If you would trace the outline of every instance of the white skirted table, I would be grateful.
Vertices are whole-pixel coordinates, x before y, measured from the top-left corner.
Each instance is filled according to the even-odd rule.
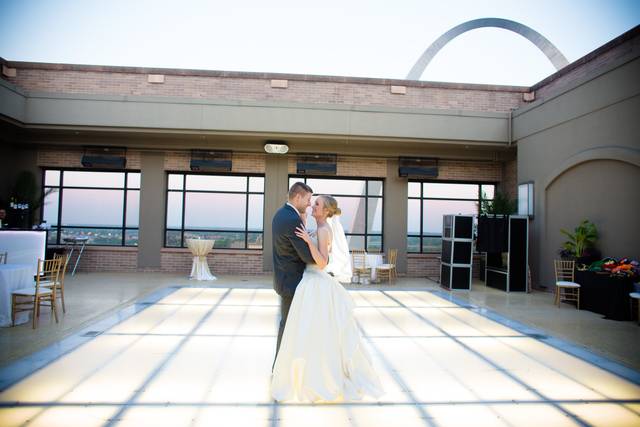
[[[367,266],[371,268],[371,276],[372,280],[376,281],[376,267],[382,264],[383,264],[383,256],[382,254],[372,253],[368,253],[367,252],[366,257]]]
[[[199,239],[186,239],[187,245],[193,255],[193,261],[190,279],[199,280],[215,280],[217,279],[210,271],[208,266],[206,257],[213,247],[215,240]]]
[[[31,273],[34,277],[38,268],[38,259],[45,259],[46,238],[47,234],[45,231],[15,230],[0,230],[0,252],[8,252],[7,264],[27,264],[31,266]]]
[[[33,281],[32,266],[29,264],[0,264],[0,327],[8,327],[12,326],[12,315],[11,310],[12,292],[16,290],[31,287],[33,286]],[[29,312],[19,312],[16,318],[16,325],[28,322],[29,318]]]

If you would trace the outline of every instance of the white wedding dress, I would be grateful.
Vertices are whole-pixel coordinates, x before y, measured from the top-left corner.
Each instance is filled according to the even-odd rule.
[[[365,348],[354,317],[353,311],[355,305],[347,290],[331,275],[313,265],[308,265],[294,295],[289,312],[279,351],[275,362],[271,386],[272,397],[279,401],[296,400],[306,402],[338,402],[348,400],[359,400],[365,395],[379,397],[383,393],[381,384]]]

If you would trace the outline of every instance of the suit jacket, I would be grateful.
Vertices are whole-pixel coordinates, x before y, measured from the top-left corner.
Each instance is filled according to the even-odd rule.
[[[293,207],[286,204],[275,213],[272,222],[272,232],[274,271],[274,289],[280,296],[293,296],[295,292],[296,288],[302,277],[306,264],[315,264],[307,243],[299,237],[295,235],[295,229],[302,224],[302,220]]]

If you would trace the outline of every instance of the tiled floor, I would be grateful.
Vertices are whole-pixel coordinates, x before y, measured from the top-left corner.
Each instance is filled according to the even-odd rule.
[[[634,371],[627,379],[596,366],[598,358],[579,358],[550,345],[494,314],[456,304],[448,295],[424,290],[362,290],[350,292],[357,303],[356,313],[375,365],[380,373],[386,392],[382,399],[331,405],[277,404],[270,399],[268,383],[275,342],[278,302],[273,290],[236,287],[178,287],[161,289],[136,305],[125,307],[80,336],[68,338],[28,362],[17,362],[0,370],[1,379],[18,378],[44,362],[44,366],[12,385],[0,387],[0,424],[4,426],[164,426],[434,426],[472,426],[640,425],[640,379]],[[78,346],[68,353],[65,344]]]

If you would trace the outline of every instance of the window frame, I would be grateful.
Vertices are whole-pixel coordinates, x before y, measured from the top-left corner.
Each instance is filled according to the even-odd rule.
[[[223,194],[239,194],[246,195],[245,204],[245,213],[244,230],[235,233],[244,233],[244,247],[240,248],[222,248],[226,250],[244,250],[257,251],[264,250],[264,217],[265,195],[266,179],[265,174],[256,173],[212,172],[172,171],[165,171],[166,182],[165,189],[165,202],[163,244],[163,248],[187,248],[185,241],[185,232],[223,232],[225,233],[230,231],[228,230],[213,228],[209,229],[195,229],[185,228],[186,193]],[[246,191],[232,191],[186,190],[186,177],[189,175],[204,176],[221,176],[226,177],[231,176],[242,177],[246,177]],[[262,228],[259,232],[248,230],[249,215],[249,195],[263,195],[263,209]],[[167,226],[167,221],[169,205],[169,194],[172,193],[181,193],[182,199],[181,220],[180,229]],[[167,246],[167,233],[170,231],[176,231],[180,232],[180,246]],[[262,234],[262,248],[252,248],[248,246],[248,238],[249,234]],[[175,190],[169,188],[169,175],[182,175],[182,190]],[[263,187],[262,192],[250,191],[250,178],[255,177],[263,178]]]
[[[126,223],[127,215],[127,195],[129,191],[137,191],[141,196],[141,184],[137,187],[128,188],[129,176],[130,173],[137,173],[141,175],[141,170],[135,169],[75,168],[59,167],[46,167],[41,167],[41,183],[43,203],[40,209],[40,222],[44,221],[44,200],[47,189],[54,188],[58,190],[58,202],[57,225],[49,227],[48,232],[54,231],[57,233],[55,242],[48,242],[49,236],[47,236],[47,244],[59,246],[66,245],[61,241],[62,233],[62,229],[82,229],[121,230],[122,236],[120,244],[106,244],[86,243],[87,246],[112,247],[128,247],[137,248],[139,245],[139,236],[140,222],[138,217],[138,227],[128,227]],[[112,190],[123,191],[123,205],[121,226],[117,227],[99,226],[84,226],[62,225],[63,189],[99,190]],[[95,172],[124,173],[124,178],[123,187],[101,187],[79,186],[75,185],[71,186],[64,186],[64,172]],[[60,179],[57,186],[46,185],[46,171],[56,171],[60,172]],[[138,244],[132,245],[127,245],[126,240],[127,232],[133,230],[138,231]]]
[[[472,201],[478,203],[478,209],[475,215],[479,215],[481,211],[483,201],[493,199],[482,199],[482,185],[494,185],[494,195],[497,188],[498,183],[494,181],[479,181],[457,180],[430,180],[410,179],[406,182],[408,187],[410,183],[420,183],[420,197],[407,195],[407,206],[410,200],[418,200],[420,208],[419,214],[420,228],[419,234],[407,232],[407,239],[414,238],[419,238],[419,251],[409,251],[409,246],[407,242],[407,253],[414,254],[432,254],[441,253],[441,251],[424,251],[423,238],[428,237],[432,238],[437,236],[424,236],[424,200],[431,200],[458,201]],[[478,199],[445,197],[424,197],[424,184],[457,184],[478,185]],[[442,239],[442,233],[438,238]]]
[[[333,197],[359,197],[365,199],[365,210],[364,217],[365,221],[364,228],[364,233],[345,233],[346,237],[353,236],[362,236],[364,240],[364,247],[365,251],[369,251],[368,236],[380,237],[380,252],[384,252],[384,221],[385,185],[385,179],[378,177],[364,177],[342,176],[310,175],[288,174],[288,183],[293,179],[297,179],[306,184],[308,179],[339,180],[365,181],[365,194],[361,195],[345,194],[341,193],[329,194]],[[369,199],[378,199],[382,200],[383,206],[381,217],[381,229],[380,233],[368,233],[369,225],[368,223],[369,219]],[[382,196],[369,195],[369,181],[377,181],[382,183]],[[321,195],[314,192],[314,196]]]

